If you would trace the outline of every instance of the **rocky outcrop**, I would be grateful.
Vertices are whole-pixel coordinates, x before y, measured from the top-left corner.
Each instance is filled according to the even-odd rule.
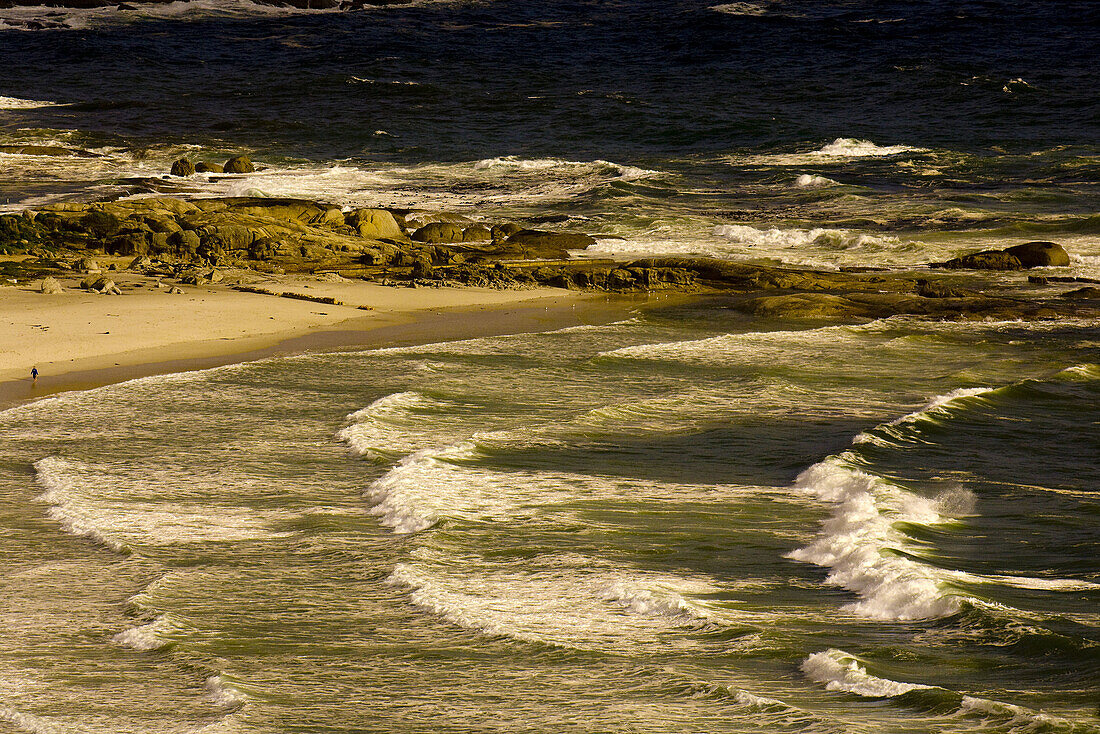
[[[1003,250],[989,250],[973,253],[930,265],[935,268],[1010,271],[1038,267],[1069,266],[1069,254],[1057,243],[1036,241],[1010,247]]]
[[[0,153],[42,156],[95,158],[103,156],[99,154],[84,150],[54,146],[26,145],[0,145]]]
[[[220,164],[214,163],[200,162],[195,165],[195,171],[199,173],[224,173],[224,167]]]

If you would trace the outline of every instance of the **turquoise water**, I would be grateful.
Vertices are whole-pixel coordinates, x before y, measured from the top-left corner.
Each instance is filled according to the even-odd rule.
[[[1091,732],[1100,730],[1100,601],[1097,409],[1100,387],[1096,324],[931,324],[896,318],[849,327],[754,323],[708,304],[647,312],[611,325],[348,354],[310,355],[146,379],[47,399],[0,413],[3,516],[0,728],[32,732],[365,731]]]

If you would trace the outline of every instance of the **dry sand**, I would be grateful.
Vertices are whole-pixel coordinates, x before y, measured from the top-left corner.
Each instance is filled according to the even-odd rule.
[[[15,403],[56,392],[89,387],[145,375],[205,367],[278,354],[435,341],[481,335],[538,330],[621,318],[630,305],[559,289],[501,290],[470,288],[410,288],[347,280],[332,282],[309,276],[262,278],[251,272],[243,275],[248,284],[272,291],[336,298],[343,306],[233,290],[228,283],[182,287],[184,294],[169,294],[167,284],[158,289],[156,279],[123,272],[110,272],[124,295],[101,295],[80,290],[78,277],[62,281],[65,293],[50,295],[38,292],[38,282],[0,286],[0,405]],[[32,384],[29,371],[36,366],[40,373],[38,384]],[[242,275],[230,273],[227,282],[236,282]]]

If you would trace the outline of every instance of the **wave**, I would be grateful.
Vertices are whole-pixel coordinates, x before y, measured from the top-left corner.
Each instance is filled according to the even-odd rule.
[[[847,692],[866,697],[877,698],[895,697],[917,690],[932,690],[934,686],[900,682],[875,676],[868,672],[864,663],[848,653],[837,649],[830,649],[825,651],[812,654],[804,660],[800,667],[804,674],[813,681],[825,684],[826,690]]]
[[[442,413],[449,404],[414,391],[391,394],[380,398],[367,407],[348,415],[345,420],[350,424],[335,435],[337,439],[347,444],[352,453],[379,462],[393,461],[403,456],[425,448],[424,422],[430,412]]]
[[[879,426],[869,431],[858,434],[853,441],[854,444],[867,443],[878,445],[892,445],[899,440],[913,440],[913,435],[911,431],[904,432],[898,429],[925,422],[935,424],[942,417],[950,416],[955,410],[971,406],[976,401],[970,400],[995,392],[997,388],[963,388],[935,397],[919,410]]]
[[[734,243],[758,247],[781,248],[802,248],[812,246],[829,250],[839,250],[860,249],[870,251],[879,251],[896,249],[904,244],[897,238],[888,236],[884,237],[860,233],[853,233],[843,229],[813,228],[808,230],[771,228],[766,230],[747,225],[732,224],[715,226],[713,233]]]
[[[47,101],[41,101],[17,98],[12,97],[0,96],[0,110],[11,109],[31,109],[51,106],[55,106],[59,103]]]
[[[600,159],[589,161],[573,161],[556,158],[525,159],[517,156],[506,156],[479,160],[474,165],[474,170],[499,170],[524,172],[529,171],[543,171],[561,169],[576,171],[583,170],[613,175],[621,180],[630,181],[661,174],[659,171],[619,164]]]
[[[740,16],[755,16],[755,17],[768,15],[771,9],[772,2],[734,2],[711,6],[709,10],[725,14]]]
[[[823,176],[810,174],[802,174],[797,177],[794,184],[797,188],[808,189],[816,189],[839,185],[837,181]]]
[[[209,698],[214,704],[224,708],[235,708],[245,705],[249,699],[248,695],[223,673],[208,677],[205,683]]]
[[[913,152],[927,152],[927,149],[904,145],[880,146],[870,141],[850,138],[837,138],[832,142],[808,154],[811,156],[831,158],[840,157],[848,158],[861,157],[884,157]]]
[[[616,650],[653,643],[659,635],[671,629],[705,625],[710,616],[703,605],[688,596],[715,590],[706,580],[657,576],[608,568],[600,559],[570,554],[540,559],[540,567],[524,572],[487,568],[482,570],[464,569],[462,573],[452,573],[435,564],[399,563],[386,583],[407,589],[411,603],[460,627],[484,634],[564,648]]]
[[[794,486],[836,506],[831,517],[824,522],[820,536],[811,545],[788,552],[787,557],[831,569],[825,582],[857,592],[862,599],[841,608],[864,618],[886,621],[906,621],[938,618],[953,615],[960,610],[960,598],[950,589],[951,574],[913,559],[906,554],[906,539],[894,524],[933,525],[951,522],[954,518],[944,514],[944,505],[973,504],[972,495],[961,503],[955,493],[967,491],[959,488],[939,499],[927,499],[906,491],[884,479],[847,465],[854,457],[846,452],[812,466],[799,476]]]
[[[82,468],[81,466],[57,457],[48,457],[35,462],[36,479],[45,491],[36,499],[51,504],[48,515],[59,524],[64,532],[80,537],[85,537],[118,553],[128,553],[132,550],[120,539],[108,533],[95,513],[82,505],[72,493],[78,475],[73,472]]]
[[[161,649],[175,642],[174,634],[183,632],[183,627],[168,615],[161,615],[152,622],[122,631],[113,636],[113,641],[119,644],[138,651],[149,651]]]

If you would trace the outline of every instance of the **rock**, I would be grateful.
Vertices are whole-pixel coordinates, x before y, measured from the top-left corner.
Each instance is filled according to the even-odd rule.
[[[115,287],[114,281],[102,276],[97,276],[93,275],[83,279],[80,286],[84,289],[101,293],[111,288]]]
[[[224,281],[224,276],[221,271],[216,269],[212,269],[205,273],[203,277],[210,283],[218,283]]]
[[[1022,270],[1024,266],[1017,257],[1005,251],[999,250],[989,250],[966,255],[943,262],[934,264],[935,267],[941,267],[949,269],[969,269],[1007,271]]]
[[[52,277],[46,277],[42,279],[39,289],[40,293],[47,294],[59,294],[65,292],[57,279]]]
[[[1052,242],[1035,241],[1006,248],[1005,252],[1017,258],[1024,268],[1043,267],[1055,267],[1068,266],[1070,262],[1068,254],[1060,245]]]
[[[196,171],[196,166],[190,161],[184,158],[182,158],[173,162],[170,172],[171,176],[184,177],[188,177],[194,175]]]
[[[1087,286],[1077,289],[1061,294],[1061,298],[1072,299],[1100,299],[1100,288],[1093,286]]]
[[[223,172],[229,174],[238,174],[251,173],[255,171],[253,164],[248,156],[241,155],[230,159],[223,165]]]
[[[404,233],[391,212],[381,209],[363,208],[344,213],[344,220],[347,226],[351,227],[357,231],[362,238],[374,240],[384,238],[404,238]]]
[[[432,279],[434,275],[433,267],[430,260],[426,257],[420,257],[413,264],[411,272],[411,276],[415,279]]]
[[[118,286],[111,282],[109,286],[104,287],[100,292],[105,295],[122,295],[122,292]]]
[[[1044,276],[1040,276],[1030,275],[1028,278],[1028,282],[1032,284],[1041,285],[1046,285],[1050,282],[1048,278]]]
[[[418,229],[411,235],[411,239],[418,242],[439,243],[454,243],[463,241],[463,228],[456,224],[444,222],[431,222]]]
[[[95,237],[102,238],[108,237],[118,233],[121,227],[121,219],[113,213],[101,210],[89,210],[81,217],[79,226],[85,231]]]
[[[148,250],[148,245],[145,236],[139,232],[133,232],[120,235],[111,239],[104,247],[105,251],[109,254],[120,256],[129,256],[145,254]]]
[[[958,298],[973,295],[973,293],[964,290],[951,287],[939,281],[932,281],[921,279],[917,281],[916,294],[925,298]]]
[[[195,171],[199,173],[224,173],[224,168],[221,164],[200,162],[195,165]]]
[[[259,238],[252,242],[248,247],[248,254],[251,259],[256,260],[268,260],[273,258],[278,247],[278,242],[270,238]]]
[[[73,263],[73,270],[77,272],[86,273],[98,273],[102,271],[102,269],[98,262],[92,259],[86,258],[80,258]]]
[[[167,236],[167,243],[170,253],[179,256],[189,256],[196,253],[201,243],[200,237],[196,232],[188,230],[183,230],[172,233]]]
[[[569,250],[582,250],[596,243],[596,240],[587,234],[550,232],[525,229],[515,233],[508,237],[503,244],[511,250],[529,257],[551,259],[563,259],[567,257]]]
[[[166,292],[169,294],[183,294],[184,292],[182,289],[176,286],[171,286]]]
[[[490,236],[492,241],[497,242],[506,240],[511,236],[519,232],[523,229],[520,225],[513,223],[501,223],[492,227],[490,231]]]
[[[491,230],[483,224],[474,224],[465,228],[462,233],[462,242],[473,242],[488,241],[492,239]]]
[[[129,270],[142,271],[152,267],[153,263],[151,259],[148,256],[142,255],[133,259],[128,267]]]

